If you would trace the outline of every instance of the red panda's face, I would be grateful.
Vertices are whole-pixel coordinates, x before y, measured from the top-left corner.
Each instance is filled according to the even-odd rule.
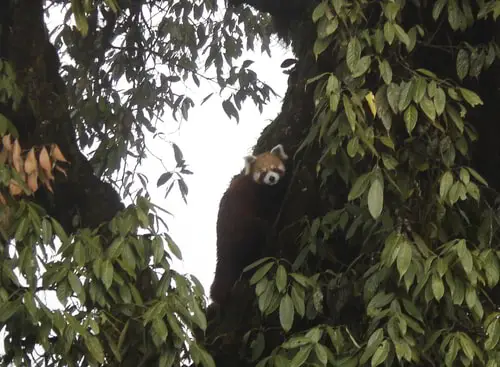
[[[254,181],[259,184],[263,184],[271,186],[276,185],[285,174],[285,167],[284,162],[288,157],[285,153],[282,145],[280,144],[269,151],[256,156],[249,156],[245,158],[246,165],[245,170],[246,176],[251,174]]]

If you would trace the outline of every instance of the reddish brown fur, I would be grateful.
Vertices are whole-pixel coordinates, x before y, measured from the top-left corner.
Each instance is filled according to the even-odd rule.
[[[279,209],[285,184],[283,179],[274,186],[259,184],[253,181],[252,174],[246,175],[242,173],[234,177],[228,189],[221,199],[217,224],[217,262],[215,276],[211,289],[211,299],[218,304],[224,302],[233,285],[240,275],[243,268],[263,256],[263,251],[267,236]]]

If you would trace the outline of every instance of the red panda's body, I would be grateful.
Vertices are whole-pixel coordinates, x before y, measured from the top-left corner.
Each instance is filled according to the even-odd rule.
[[[270,151],[257,156],[245,157],[246,165],[245,171],[233,178],[229,187],[221,199],[217,223],[217,260],[215,276],[211,289],[211,297],[213,301],[220,304],[225,300],[234,283],[239,277],[243,268],[261,257],[266,239],[278,212],[284,192],[284,183],[281,179],[285,173],[284,161],[288,158],[280,144]]]

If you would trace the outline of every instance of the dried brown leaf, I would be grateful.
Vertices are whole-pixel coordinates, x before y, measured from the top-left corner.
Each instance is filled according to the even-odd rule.
[[[21,147],[17,138],[14,142],[12,154],[13,165],[17,172],[21,173],[21,175],[24,171],[23,170],[23,159],[21,156]]]
[[[57,144],[52,144],[51,147],[51,153],[50,155],[54,160],[63,162],[67,162],[66,158],[65,158]]]
[[[2,138],[3,147],[4,146],[7,151],[9,151],[13,148],[12,147],[11,137],[9,133]]]
[[[34,172],[37,171],[37,161],[35,155],[35,151],[33,147],[29,152],[24,163],[24,168],[25,172],[29,175]]]
[[[38,173],[39,172],[35,171],[33,173],[28,175],[28,183],[27,181],[28,186],[33,193],[37,191],[38,189]]]
[[[21,194],[22,194],[23,190],[22,189],[17,183],[17,182],[11,179],[9,186],[9,191],[12,196],[17,196]]]
[[[46,148],[44,147],[43,147],[40,153],[39,160],[40,165],[49,179],[53,179],[52,170],[52,164],[48,153]]]

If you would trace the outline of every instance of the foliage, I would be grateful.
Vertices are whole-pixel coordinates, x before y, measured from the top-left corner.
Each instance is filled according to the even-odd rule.
[[[498,64],[500,48],[493,34],[483,34],[487,42],[474,42],[462,35],[498,18],[500,1],[405,0],[324,0],[315,2],[308,16],[317,34],[308,49],[321,71],[306,82],[314,91],[314,119],[303,123],[308,132],[297,153],[319,145],[322,151],[314,164],[324,194],[338,194],[343,203],[329,206],[321,216],[305,218],[296,259],[265,258],[247,267],[256,297],[255,312],[263,316],[261,328],[247,330],[242,342],[249,347],[243,358],[258,366],[343,365],[473,365],[498,366],[500,355],[500,311],[497,304],[500,273],[498,194],[471,164],[473,143],[479,138],[469,116],[484,104],[473,83]],[[135,364],[180,365],[191,362],[209,367],[216,364],[204,346],[191,333],[207,329],[202,288],[195,278],[188,279],[170,268],[171,254],[181,256],[145,191],[138,192],[130,206],[96,228],[80,228],[70,233],[30,197],[8,197],[8,185],[20,154],[16,153],[2,168],[2,183],[8,205],[3,205],[0,292],[0,326],[7,331],[5,363],[62,365]],[[157,126],[168,105],[174,119],[187,117],[195,99],[183,91],[185,81],[216,83],[223,98],[221,105],[228,116],[237,118],[241,103],[249,97],[261,108],[272,92],[252,71],[248,59],[237,65],[244,49],[252,49],[257,40],[269,52],[269,20],[245,7],[236,12],[227,8],[221,19],[215,1],[72,1],[65,20],[75,19],[76,28],[66,23],[54,31],[55,46],[70,58],[61,66],[72,120],[80,150],[94,149],[90,158],[97,176],[109,180],[118,172],[124,172],[123,194],[127,196],[136,173],[127,165],[132,157],[138,165],[147,154],[145,134],[159,134]],[[9,60],[1,60],[0,102],[16,110],[29,89],[12,70]],[[176,171],[161,174],[157,185],[167,184],[167,194],[176,180],[183,196],[188,192],[181,175],[190,174],[179,147],[173,145]],[[446,51],[455,64],[423,63],[422,55],[434,48]],[[0,114],[0,133],[16,136],[18,126]],[[275,317],[282,341],[274,344],[264,322]],[[44,296],[54,292],[62,307],[52,310]],[[353,306],[355,316],[336,319],[334,312]],[[357,254],[343,264],[340,256],[346,248]],[[341,183],[349,188],[344,198],[336,192]],[[436,42],[437,35],[448,41],[448,46]],[[40,106],[32,105],[32,112],[37,118]]]
[[[308,218],[301,240],[302,249],[293,265],[268,258],[258,265],[250,283],[254,285],[260,311],[266,315],[278,314],[286,340],[268,355],[260,355],[264,345],[251,344],[260,366],[340,365],[345,366],[372,365],[395,365],[498,366],[500,359],[500,308],[490,296],[498,291],[500,275],[499,218],[496,203],[498,195],[469,163],[471,156],[471,145],[478,137],[468,118],[470,111],[483,104],[480,95],[465,86],[467,81],[481,76],[500,56],[500,46],[492,33],[487,43],[471,44],[451,35],[472,29],[482,23],[497,19],[500,9],[499,1],[478,2],[477,8],[468,1],[445,0],[408,2],[397,0],[375,2],[365,1],[324,0],[318,3],[310,14],[318,32],[312,48],[317,61],[334,60],[335,69],[310,78],[306,84],[314,88],[315,118],[299,151],[319,142],[323,150],[317,169],[325,190],[341,180],[350,188],[345,203],[317,218]],[[341,289],[347,283],[360,305],[361,314],[340,326],[324,321],[325,296],[333,289]],[[456,61],[454,75],[440,75],[443,69],[431,70],[421,67],[419,57],[429,47],[447,48]],[[349,264],[340,268],[332,263],[317,269],[307,259],[328,260],[329,248],[340,254],[339,244],[355,250],[359,255]],[[450,46],[432,45],[437,32],[445,33],[451,42]],[[302,331],[293,325],[305,317],[314,326]],[[411,12],[422,15],[422,24],[412,22]]]

